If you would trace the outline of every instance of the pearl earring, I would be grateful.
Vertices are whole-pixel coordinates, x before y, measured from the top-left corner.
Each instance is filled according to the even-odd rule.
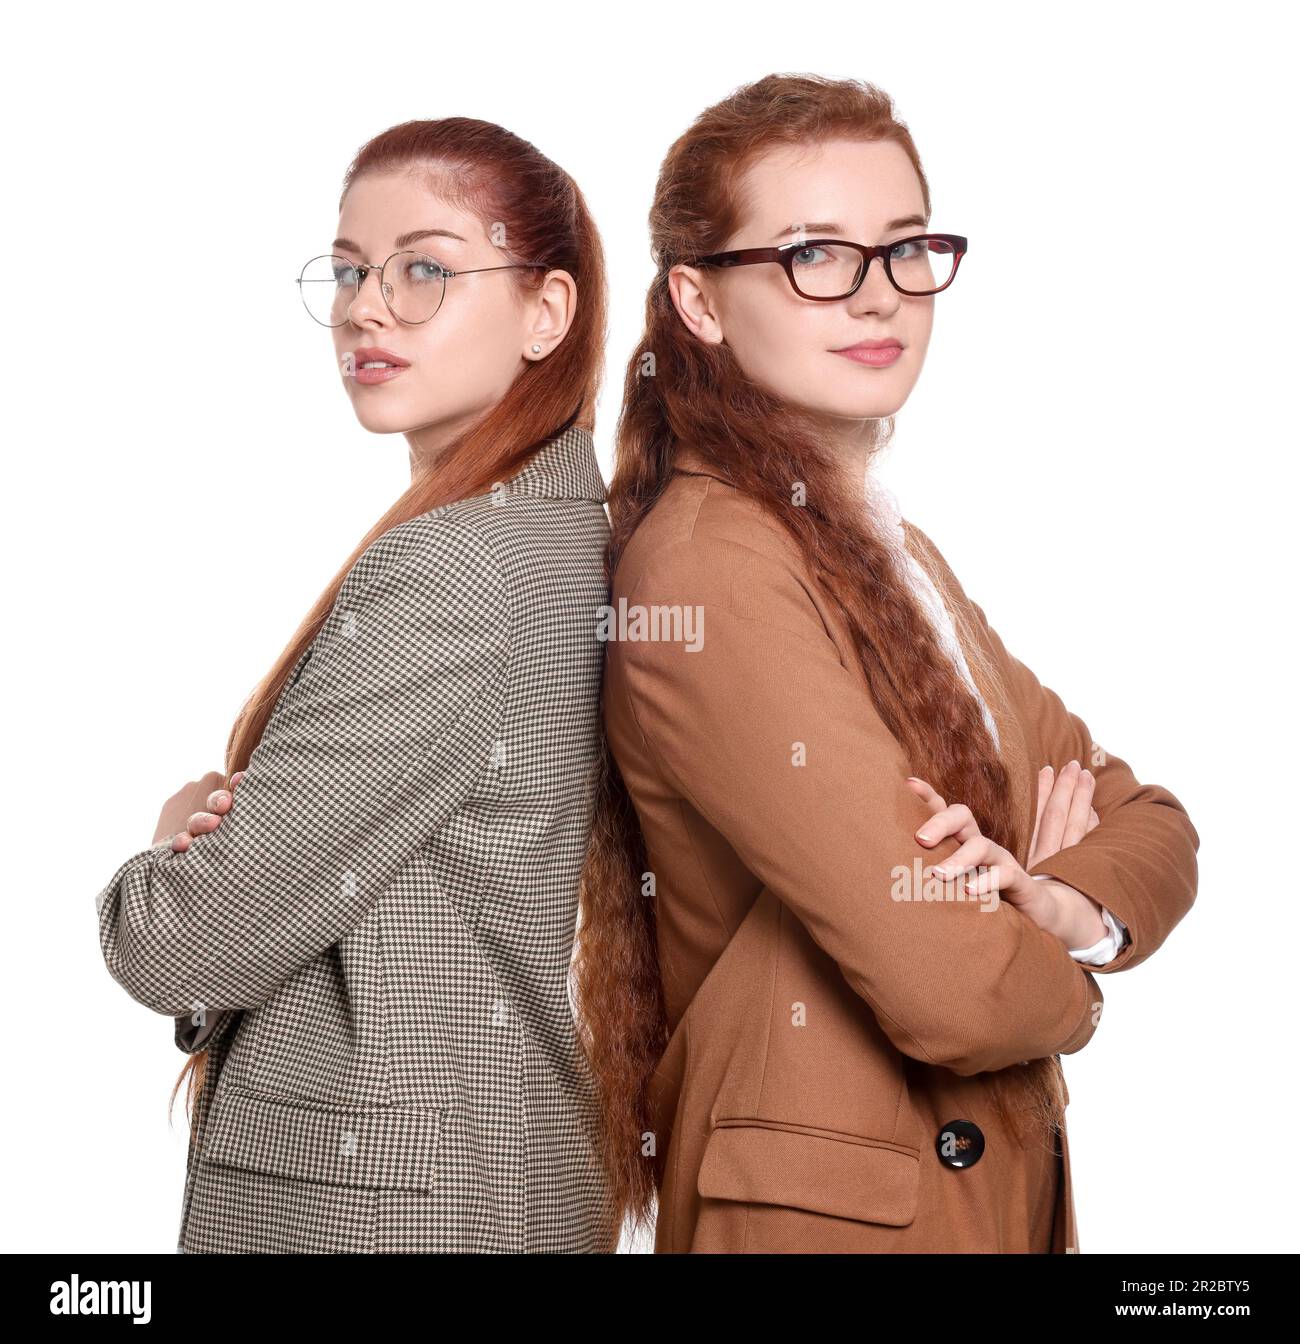
[[[542,347],[538,344],[533,344],[531,348],[533,353],[540,353]]]

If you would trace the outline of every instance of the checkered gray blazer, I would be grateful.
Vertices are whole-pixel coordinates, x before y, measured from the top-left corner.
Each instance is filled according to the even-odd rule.
[[[223,823],[180,854],[158,844],[124,861],[98,898],[100,944],[110,973],[139,1002],[174,1019],[177,1046],[210,1051],[189,1154],[178,1249],[187,1252],[575,1252],[611,1249],[608,1196],[595,1153],[595,1092],[576,1040],[568,984],[580,870],[591,822],[590,774],[598,753],[601,646],[596,637],[597,607],[606,602],[604,487],[589,432],[575,427],[548,441],[502,490],[438,508],[392,529],[369,547],[346,577],[331,614],[287,681]]]

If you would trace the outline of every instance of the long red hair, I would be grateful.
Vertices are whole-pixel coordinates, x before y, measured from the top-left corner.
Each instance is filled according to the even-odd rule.
[[[332,610],[344,578],[366,548],[389,529],[439,506],[488,491],[494,483],[514,477],[547,439],[575,424],[592,429],[607,332],[607,285],[603,247],[585,199],[571,177],[530,143],[495,124],[471,118],[407,121],[381,133],[362,146],[346,172],[339,207],[353,183],[364,174],[400,172],[420,173],[434,191],[468,209],[510,242],[502,248],[504,262],[539,262],[572,275],[578,290],[576,313],[562,343],[544,360],[528,363],[500,401],[444,449],[365,534],[325,588],[269,672],[248,699],[232,727],[226,751],[226,779],[248,765],[286,679]],[[188,1078],[186,1103],[193,1123],[206,1072],[207,1050],[192,1054],[177,1080],[171,1100]],[[506,271],[501,283],[515,283],[522,290],[539,286],[547,272],[539,268]]]
[[[1020,839],[1007,774],[976,700],[942,647],[921,605],[869,520],[862,495],[847,492],[836,456],[811,418],[747,378],[726,343],[708,344],[693,338],[674,308],[667,281],[672,266],[725,247],[741,220],[741,176],[756,158],[775,147],[813,145],[831,138],[896,141],[915,166],[930,216],[929,188],[913,141],[885,93],[866,83],[774,74],[738,90],[701,114],[670,149],[661,167],[650,213],[651,249],[657,268],[646,301],[645,332],[627,367],[609,500],[612,526],[608,571],[611,581],[625,544],[669,482],[677,444],[687,441],[792,534],[808,571],[824,586],[842,612],[879,713],[904,749],[914,773],[930,781],[947,800],[967,803],[984,833],[1015,853]],[[576,984],[584,1048],[601,1087],[603,1155],[614,1199],[637,1224],[650,1217],[655,1193],[655,1166],[641,1152],[642,1135],[655,1129],[648,1107],[648,1083],[669,1039],[658,964],[654,906],[639,891],[647,863],[636,812],[607,745],[597,783],[593,839],[583,873]],[[1023,1134],[1023,1121],[1057,1124],[1064,1100],[1059,1061],[1054,1057],[990,1075],[998,1109],[1014,1132]],[[875,423],[877,453],[893,433],[893,419]],[[806,505],[791,505],[789,482],[806,482]],[[654,376],[644,376],[646,352],[654,355]]]

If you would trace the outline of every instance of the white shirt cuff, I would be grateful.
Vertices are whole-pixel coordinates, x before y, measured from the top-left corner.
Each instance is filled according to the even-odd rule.
[[[1069,949],[1069,955],[1076,960],[1091,965],[1102,966],[1115,959],[1124,943],[1124,935],[1127,926],[1106,908],[1101,906],[1100,912],[1103,922],[1107,928],[1106,934],[1096,943],[1089,948],[1079,949]],[[1035,880],[1053,880],[1049,874],[1035,875]]]

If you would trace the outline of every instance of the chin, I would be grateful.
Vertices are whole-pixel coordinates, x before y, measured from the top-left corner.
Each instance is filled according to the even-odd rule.
[[[897,396],[883,396],[878,394],[870,397],[848,395],[843,398],[814,404],[802,403],[806,409],[816,414],[832,419],[851,421],[882,419],[897,414],[906,398]]]
[[[361,426],[369,432],[380,434],[392,434],[406,432],[413,424],[413,417],[396,407],[365,407],[354,402],[354,411]]]

